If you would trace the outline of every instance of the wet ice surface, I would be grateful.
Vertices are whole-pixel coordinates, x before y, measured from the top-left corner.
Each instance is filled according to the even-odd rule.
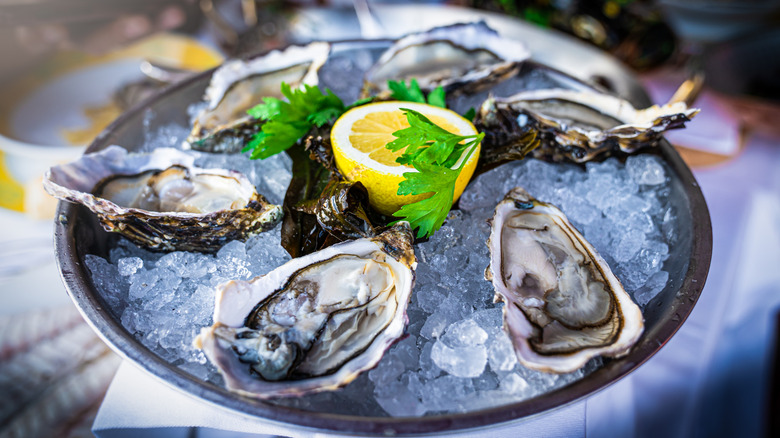
[[[417,280],[408,311],[408,336],[390,348],[377,367],[338,391],[273,402],[308,410],[371,416],[383,415],[406,416],[472,411],[524,400],[567,385],[599,367],[599,358],[571,374],[555,375],[528,370],[518,364],[509,340],[501,328],[502,305],[492,303],[493,287],[482,277],[489,260],[486,242],[490,230],[486,222],[498,201],[512,188],[520,184],[538,199],[558,205],[599,251],[638,303],[644,305],[667,284],[669,273],[661,270],[676,228],[676,216],[668,204],[668,168],[654,154],[629,157],[624,165],[615,159],[585,166],[554,165],[535,160],[509,163],[477,178],[460,198],[460,210],[451,212],[444,226],[432,238],[414,247],[419,261]],[[230,242],[215,255],[181,252],[159,254],[141,250],[121,238],[107,260],[89,254],[85,259],[97,286],[111,310],[129,332],[160,357],[199,378],[222,385],[221,376],[191,344],[199,329],[212,323],[215,286],[230,279],[246,279],[266,273],[290,258],[279,244],[280,227],[242,242]],[[281,156],[275,160],[250,162],[240,155],[197,154],[199,166],[236,168],[248,174],[267,198],[279,203],[289,178],[289,163]]]

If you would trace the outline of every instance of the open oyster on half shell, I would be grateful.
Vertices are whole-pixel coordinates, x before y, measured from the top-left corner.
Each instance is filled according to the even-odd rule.
[[[681,128],[698,113],[699,109],[689,108],[682,102],[671,102],[661,106],[654,106],[644,109],[636,109],[626,100],[602,93],[562,89],[541,89],[521,92],[505,98],[491,97],[483,103],[474,122],[479,131],[486,133],[483,150],[512,148],[515,142],[523,143],[528,130],[538,130],[548,138],[530,153],[533,157],[556,161],[570,161],[580,163],[607,156],[615,152],[632,153],[644,147],[654,146],[662,137],[663,132],[672,129]]]
[[[386,50],[372,67],[365,73],[363,97],[387,91],[387,80],[416,80],[423,91],[429,91],[438,86],[443,86],[449,95],[459,91],[472,92],[482,87],[497,83],[519,72],[520,63],[530,57],[530,53],[522,42],[502,37],[483,22],[475,22],[438,27],[423,32],[410,34],[397,40],[391,47]]]
[[[291,46],[283,50],[274,50],[265,55],[247,60],[236,59],[227,62],[213,72],[212,78],[205,92],[204,99],[206,106],[194,117],[193,128],[186,142],[193,149],[211,152],[239,152],[244,145],[244,141],[250,138],[258,129],[256,125],[262,123],[247,115],[246,111],[261,102],[264,97],[282,98],[280,91],[281,82],[285,82],[294,88],[303,84],[317,85],[319,81],[318,72],[327,59],[330,52],[330,43],[315,42],[304,46]]]
[[[618,357],[627,354],[643,332],[643,317],[639,308],[631,299],[603,259],[574,227],[557,207],[535,200],[524,190],[518,187],[509,192],[496,207],[488,243],[491,259],[485,278],[492,282],[496,292],[496,299],[504,302],[504,328],[508,332],[519,361],[526,367],[546,372],[565,373],[579,369],[591,358],[597,356]]]
[[[169,148],[159,148],[150,153],[131,154],[119,146],[111,146],[101,151],[85,155],[73,163],[52,167],[44,175],[44,187],[49,194],[59,199],[84,205],[97,215],[105,230],[120,233],[137,244],[155,250],[174,250],[212,252],[231,240],[244,240],[252,235],[272,228],[282,217],[282,207],[270,203],[256,191],[254,185],[240,172],[221,169],[202,169],[193,166],[194,157],[184,152]]]
[[[372,368],[378,363],[389,346],[402,336],[407,321],[406,310],[413,286],[416,260],[412,247],[413,238],[408,223],[403,221],[375,238],[363,238],[335,245],[305,256],[294,259],[267,274],[248,281],[231,281],[220,286],[217,291],[214,325],[202,330],[195,343],[219,369],[229,390],[253,397],[262,398],[299,395],[335,389],[352,381],[362,372]]]

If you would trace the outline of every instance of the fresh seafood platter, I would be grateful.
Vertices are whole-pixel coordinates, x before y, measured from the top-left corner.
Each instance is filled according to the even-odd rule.
[[[666,130],[683,128],[699,111],[677,101],[654,107],[626,100],[532,61],[523,42],[505,39],[481,22],[440,27],[391,41],[314,42],[228,62],[211,72],[178,84],[119,118],[78,161],[50,168],[43,186],[61,201],[55,230],[60,268],[72,299],[103,338],[118,352],[169,383],[197,397],[234,410],[295,425],[360,433],[419,433],[488,426],[537,413],[577,400],[620,378],[644,362],[670,338],[691,310],[706,278],[711,244],[708,212],[692,175],[662,135]]]

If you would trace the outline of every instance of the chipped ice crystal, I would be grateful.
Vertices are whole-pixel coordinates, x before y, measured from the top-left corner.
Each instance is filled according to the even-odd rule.
[[[133,274],[139,269],[143,267],[143,260],[138,257],[127,257],[118,260],[117,266],[119,275],[124,276],[128,276]]]
[[[459,377],[478,377],[484,370],[487,360],[487,354],[486,349],[483,345],[456,347],[452,348],[446,345],[441,339],[434,343],[431,353],[431,358],[438,367],[450,374]]]
[[[509,337],[504,332],[500,332],[488,347],[488,357],[491,369],[496,372],[501,371],[511,371],[517,363],[517,357]]]
[[[626,161],[626,169],[636,183],[647,185],[657,185],[666,182],[666,174],[660,157],[649,154],[641,154],[628,157]]]
[[[484,344],[488,337],[488,335],[474,320],[469,318],[460,321],[450,325],[442,339],[448,345],[452,347],[461,347],[476,346]]]

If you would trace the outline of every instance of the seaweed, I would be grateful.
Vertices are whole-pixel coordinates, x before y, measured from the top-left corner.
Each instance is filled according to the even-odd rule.
[[[330,126],[315,130],[295,145],[286,151],[292,162],[292,178],[284,199],[283,208],[285,213],[281,233],[281,244],[293,258],[303,256],[340,242],[353,239],[377,236],[379,230],[387,224],[387,219],[378,213],[370,206],[368,192],[361,182],[347,181],[338,170],[334,162],[329,139],[321,134],[329,132]]]

